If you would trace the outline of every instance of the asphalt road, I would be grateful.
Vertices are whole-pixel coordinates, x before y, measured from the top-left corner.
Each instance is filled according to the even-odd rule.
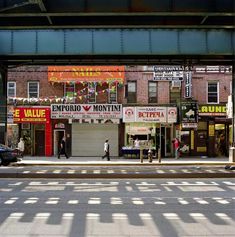
[[[67,236],[76,237],[139,237],[151,237],[162,236],[166,237],[207,236],[211,237],[222,236],[234,236],[235,230],[235,179],[218,179],[128,179],[114,180],[101,179],[83,180],[71,179],[35,179],[31,180],[23,179],[0,179],[0,237],[52,237],[63,237]]]

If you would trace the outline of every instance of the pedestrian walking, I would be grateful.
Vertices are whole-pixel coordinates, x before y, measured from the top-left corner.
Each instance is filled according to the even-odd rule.
[[[175,138],[173,141],[173,143],[175,151],[175,159],[178,159],[179,157],[180,142],[178,138]]]
[[[23,157],[25,146],[23,138],[20,138],[20,141],[19,141],[17,149],[18,149],[19,153],[19,154],[23,159]]]
[[[66,139],[64,135],[60,143],[59,151],[58,155],[58,159],[60,159],[60,155],[65,155],[66,159],[68,159],[69,158],[66,152]]]
[[[107,157],[107,160],[110,161],[109,145],[108,140],[108,139],[107,139],[104,144],[104,151],[105,153],[103,157],[102,155],[102,159],[105,159],[103,158]]]

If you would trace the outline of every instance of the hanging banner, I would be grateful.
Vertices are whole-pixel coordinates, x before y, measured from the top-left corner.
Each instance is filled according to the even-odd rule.
[[[190,71],[186,72],[185,73],[185,89],[184,93],[185,91],[184,96],[186,98],[191,98],[192,96],[192,72]]]
[[[48,81],[53,82],[74,82],[78,81],[87,82],[98,82],[117,81],[115,82],[123,83],[124,79],[124,73],[125,67],[123,66],[48,66]]]

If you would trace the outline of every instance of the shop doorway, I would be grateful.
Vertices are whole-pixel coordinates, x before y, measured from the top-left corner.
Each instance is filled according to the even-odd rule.
[[[62,130],[57,129],[59,130],[54,130],[54,156],[57,156],[58,154],[59,148],[59,144],[61,140],[65,134],[65,130],[60,129]]]
[[[35,155],[38,156],[44,156],[45,154],[45,131],[43,130],[35,130]]]
[[[171,155],[171,127],[161,126],[161,129],[159,129],[160,133],[160,136],[157,137],[157,139],[160,139],[159,144],[160,144],[161,152],[161,157],[167,157]]]

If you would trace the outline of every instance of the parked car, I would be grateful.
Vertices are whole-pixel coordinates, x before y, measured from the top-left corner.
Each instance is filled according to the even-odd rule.
[[[16,149],[12,149],[7,146],[6,146],[2,144],[0,144],[0,167],[1,165],[6,166],[13,162],[17,162],[18,160],[18,151]]]

